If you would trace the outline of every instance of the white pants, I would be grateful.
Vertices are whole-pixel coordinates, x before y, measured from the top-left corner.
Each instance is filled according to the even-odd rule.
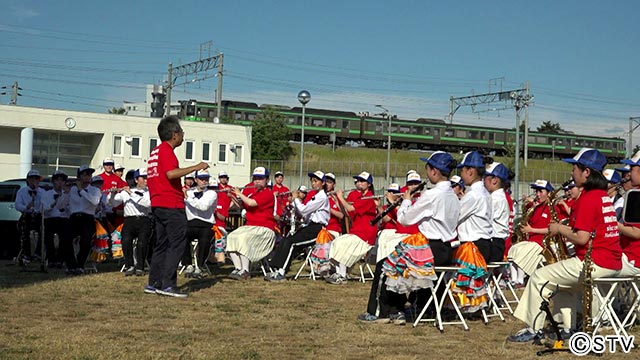
[[[622,256],[622,260],[623,266],[621,271],[620,272],[619,276],[622,277],[631,277],[635,276],[640,275],[640,268],[636,266],[635,261],[629,261],[627,255],[623,253]]]
[[[542,296],[547,299],[556,289],[557,285],[570,288],[558,288],[558,292],[552,298],[553,305],[552,314],[557,320],[560,315],[559,321],[564,328],[576,329],[576,317],[578,302],[583,291],[582,278],[583,262],[576,257],[565,260],[536,269],[531,276],[525,289],[519,304],[513,315],[524,322],[536,331],[542,329],[546,318],[544,314],[540,314],[540,305],[542,301],[540,294],[542,287]],[[620,270],[612,270],[600,267],[594,264],[592,271],[592,278],[609,277],[616,277]],[[592,306],[592,313],[597,312],[598,309]]]

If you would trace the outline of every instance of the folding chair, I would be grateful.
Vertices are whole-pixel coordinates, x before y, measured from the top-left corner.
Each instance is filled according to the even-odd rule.
[[[494,295],[498,296],[501,303],[500,310],[508,310],[512,315],[514,311],[512,307],[511,308],[511,303],[519,303],[519,299],[515,293],[515,291],[509,281],[505,281],[505,287],[510,290],[515,300],[508,300],[505,294],[502,290],[500,286],[500,282],[502,281],[504,272],[510,266],[510,262],[493,262],[488,264],[489,266],[494,267],[496,271],[491,271],[490,274],[488,286],[492,287],[494,290]]]
[[[316,276],[313,269],[313,265],[311,259],[311,255],[313,251],[315,245],[311,245],[307,247],[306,252],[305,260],[302,263],[299,269],[294,278],[294,280],[297,280],[301,274],[306,265],[310,266],[309,267],[309,272],[308,277],[313,280],[315,281],[316,280]]]
[[[412,327],[416,327],[419,322],[434,322],[434,326],[438,327],[440,332],[444,332],[444,325],[462,325],[465,331],[470,330],[454,298],[451,288],[452,283],[454,282],[459,268],[452,266],[436,266],[435,270],[439,275],[434,287],[430,288],[431,296],[414,322]],[[442,316],[442,309],[447,298],[449,299],[457,315],[458,321],[443,321]],[[427,310],[432,303],[435,310],[435,318],[423,318]],[[444,290],[442,298],[438,299],[437,294],[437,290],[442,286],[444,286]]]
[[[369,251],[368,253],[364,255],[359,264],[360,282],[364,283],[368,280],[373,280],[374,277],[374,273],[369,262],[369,261],[371,254]],[[369,275],[368,278],[365,274],[365,266]]]
[[[608,320],[616,335],[621,336],[628,337],[628,334],[623,325],[624,323],[615,311],[613,307],[613,303],[619,290],[623,284],[632,283],[634,282],[634,278],[630,277],[621,277],[619,278],[599,278],[593,280],[593,294],[600,300],[600,306],[596,314],[593,318],[593,335],[597,334],[598,330],[602,327],[605,320]],[[607,291],[604,290],[608,287]]]
[[[626,310],[626,315],[622,321],[622,326],[630,328],[634,325],[638,317],[638,311],[640,311],[640,289],[638,285],[640,282],[640,275],[633,277],[633,280],[628,283],[627,292],[625,297],[625,303],[628,307]]]
[[[489,309],[491,309],[492,313],[488,314],[486,310],[488,310],[483,308],[481,312],[483,319],[484,324],[487,325],[489,317],[499,317],[504,323],[505,319],[501,313],[501,309],[495,300],[495,295],[500,293],[503,299],[504,295],[499,287],[499,283],[495,282],[495,278],[493,272],[501,266],[494,263],[491,263],[487,265],[488,272],[485,278],[486,285],[487,289],[487,295],[489,299]]]

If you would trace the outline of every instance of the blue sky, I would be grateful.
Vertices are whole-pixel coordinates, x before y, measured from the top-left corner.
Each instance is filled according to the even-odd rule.
[[[163,82],[169,61],[176,65],[198,60],[200,45],[211,40],[213,49],[226,54],[223,98],[294,106],[299,89],[308,89],[313,97],[308,107],[375,112],[379,103],[401,118],[414,119],[420,117],[444,118],[449,110],[449,97],[520,88],[528,80],[536,102],[530,109],[530,127],[534,129],[543,121],[559,122],[565,129],[586,134],[627,137],[630,116],[640,116],[640,83],[638,67],[640,32],[637,21],[640,1],[494,1],[394,1],[128,1],[64,1],[0,0],[0,85],[7,86],[18,80],[23,90],[19,105],[103,112],[123,101],[144,101],[144,85]],[[515,121],[513,110],[473,112],[465,106],[456,112],[454,123],[514,127]],[[175,88],[172,99],[213,99],[215,78]],[[477,107],[477,110],[499,109],[503,104]],[[0,104],[9,103],[8,96],[0,96]],[[640,129],[634,136],[640,140]]]

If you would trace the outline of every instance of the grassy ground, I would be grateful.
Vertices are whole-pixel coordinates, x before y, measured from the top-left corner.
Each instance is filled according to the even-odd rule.
[[[466,332],[459,327],[446,327],[443,335],[427,324],[414,328],[408,326],[362,324],[355,319],[365,309],[370,283],[351,282],[343,286],[333,286],[320,281],[300,280],[274,284],[263,281],[259,276],[243,283],[227,279],[228,267],[215,272],[214,276],[201,280],[179,279],[179,284],[190,293],[189,299],[175,299],[143,294],[144,277],[125,277],[116,271],[113,264],[100,265],[100,274],[66,277],[61,270],[53,270],[46,274],[20,272],[18,267],[8,262],[1,262],[0,268],[0,359],[296,359],[300,358],[355,359],[449,359],[453,358],[504,359],[536,359],[537,346],[504,342],[506,336],[521,328],[521,323],[508,315],[505,324],[493,318],[487,326],[478,321],[470,321],[470,331]],[[627,355],[615,354],[616,358],[629,359],[638,358],[638,351]],[[568,354],[556,354],[555,358],[573,358]],[[602,358],[614,358],[610,353]]]

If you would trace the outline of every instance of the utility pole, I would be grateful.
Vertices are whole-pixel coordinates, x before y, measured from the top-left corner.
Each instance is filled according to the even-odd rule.
[[[11,87],[12,90],[11,93],[10,105],[17,105],[17,101],[19,96],[23,96],[18,91],[23,89],[18,86],[18,82],[16,80]],[[8,92],[4,91],[0,93],[0,95],[8,95]],[[6,90],[8,86],[3,86],[0,88]]]
[[[222,103],[221,105],[222,97],[223,75],[223,66],[224,54],[220,53],[219,56],[218,70],[217,74],[218,78],[218,88],[216,93],[217,105],[217,118],[220,119],[221,117],[221,113]]]
[[[169,62],[168,71],[168,76],[166,88],[166,103],[165,116],[169,115],[171,103],[171,92],[173,87],[180,85],[185,85],[190,83],[193,81],[186,80],[182,83],[178,84],[176,82],[180,77],[184,77],[201,72],[205,72],[215,68],[219,68],[215,75],[207,75],[203,78],[198,80],[203,80],[209,78],[219,76],[218,83],[217,99],[218,105],[218,117],[220,117],[221,111],[222,81],[222,61],[223,55],[221,52],[220,54],[190,63],[174,67]]]
[[[533,96],[526,93],[520,94],[514,91],[510,95],[516,115],[515,145],[515,171],[514,192],[516,199],[520,199],[519,190],[519,168],[520,146],[520,142],[519,138],[521,121],[520,120],[520,113],[522,109],[526,109],[533,100]],[[521,207],[519,206],[515,208],[517,215]]]
[[[633,156],[635,154],[632,154],[633,148],[632,140],[633,136],[633,131],[639,127],[640,125],[640,117],[629,117],[629,125],[628,142],[627,146],[626,157],[629,158]],[[635,122],[635,127],[634,125]]]
[[[524,167],[527,168],[528,158],[528,143],[529,121],[529,117],[528,106],[526,106],[525,109],[525,117],[524,138],[524,155],[523,153],[524,161]],[[525,96],[528,97],[530,96],[529,89],[529,81],[527,81],[525,87]]]

